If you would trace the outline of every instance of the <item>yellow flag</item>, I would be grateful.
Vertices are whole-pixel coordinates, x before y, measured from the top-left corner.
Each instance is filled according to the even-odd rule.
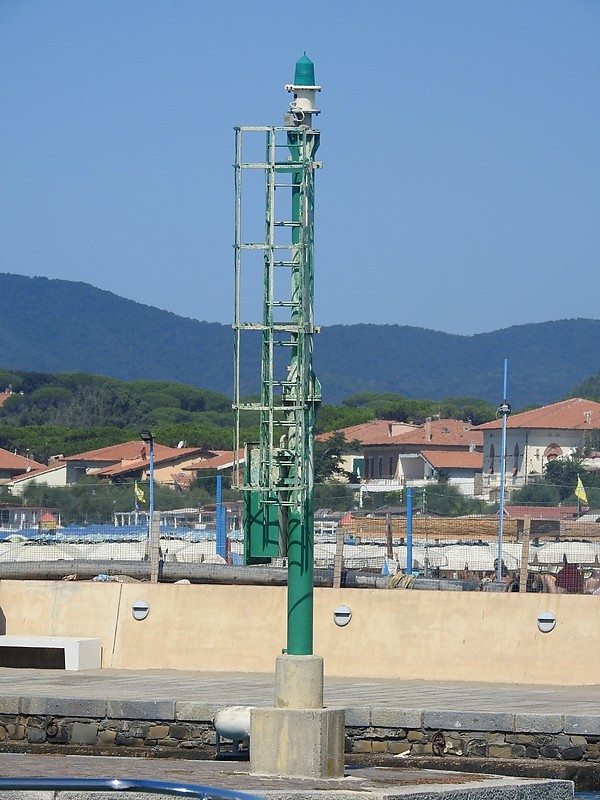
[[[142,489],[138,487],[137,480],[134,485],[134,491],[135,497],[138,502],[145,503],[145,497],[144,493]]]
[[[585,505],[588,505],[588,501],[586,491],[578,474],[578,480],[575,492],[576,497]]]

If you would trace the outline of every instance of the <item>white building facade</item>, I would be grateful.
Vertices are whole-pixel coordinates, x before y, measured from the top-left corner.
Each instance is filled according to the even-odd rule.
[[[600,404],[580,398],[574,398],[555,404],[509,416],[506,426],[505,465],[505,499],[510,499],[511,492],[542,478],[548,462],[560,458],[568,458],[577,453],[581,454],[585,445],[586,437],[600,430]],[[483,454],[482,494],[484,498],[494,501],[499,499],[502,449],[502,424],[501,419],[479,426],[484,435]]]

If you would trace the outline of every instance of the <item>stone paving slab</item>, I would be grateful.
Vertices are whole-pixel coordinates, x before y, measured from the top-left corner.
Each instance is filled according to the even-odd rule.
[[[343,679],[325,676],[324,705],[346,708],[348,726],[401,727],[421,727],[440,729],[553,733],[563,730],[568,733],[600,735],[600,685],[578,687],[528,686],[509,684]],[[91,670],[78,672],[47,670],[0,668],[0,713],[89,717],[180,720],[211,720],[219,709],[230,705],[272,706],[274,701],[274,674],[209,673],[168,670]]]
[[[92,701],[173,701],[177,703],[198,703],[206,706],[241,705],[272,705],[274,700],[274,674],[240,673],[211,673],[168,670],[93,670],[78,672],[59,670],[45,670],[0,668],[0,711],[5,703],[14,705],[14,699],[38,697]],[[350,679],[325,676],[324,701],[327,706],[352,708],[373,707],[413,709],[436,711],[462,711],[522,714],[553,714],[594,716],[593,709],[600,709],[600,684],[591,686],[528,686],[509,684]]]
[[[551,782],[413,769],[349,768],[347,776],[336,782],[250,776],[247,764],[159,758],[135,758],[4,752],[0,754],[1,776],[115,777],[181,781],[249,792],[275,800],[361,800],[392,800],[399,798],[473,800],[477,798],[511,800],[568,800],[574,789],[569,781]],[[568,687],[411,681],[377,681],[325,677],[324,705],[346,708],[348,726],[418,727],[422,724],[459,730],[476,725],[483,730],[508,730],[550,733],[566,730],[575,734],[600,732],[600,687]],[[132,716],[137,719],[210,720],[219,708],[234,705],[272,706],[274,701],[274,674],[213,673],[147,670],[94,670],[78,672],[0,668],[0,713],[21,713],[35,715],[68,715],[82,718]],[[84,743],[96,735],[84,722],[77,722],[76,737]]]

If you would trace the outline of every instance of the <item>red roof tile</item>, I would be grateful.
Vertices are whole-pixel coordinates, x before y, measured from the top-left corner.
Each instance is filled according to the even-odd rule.
[[[580,398],[573,398],[535,409],[507,416],[507,428],[550,429],[583,430],[600,428],[600,403]],[[478,426],[479,430],[502,428],[502,420],[498,419]]]
[[[453,419],[435,419],[399,437],[395,437],[394,442],[403,444],[460,447],[467,448],[471,445],[482,448],[483,442],[483,435],[480,431],[473,427],[469,423]]]
[[[44,469],[45,465],[39,463],[32,459],[16,454],[4,449],[0,448],[0,469],[4,470],[21,471],[25,472],[29,467],[30,471]]]
[[[527,516],[533,519],[560,520],[566,520],[576,518],[578,511],[577,506],[563,506],[553,507],[531,506],[504,505],[504,512],[505,516],[517,519],[521,519]]]
[[[193,471],[207,469],[223,469],[234,465],[234,451],[222,451],[213,458],[210,458],[194,462],[182,468],[185,471]],[[245,454],[244,449],[240,449],[238,456],[240,463],[243,463]]]
[[[49,473],[53,471],[57,471],[62,468],[64,470],[66,466],[65,462],[57,461],[59,462],[53,462],[51,465],[47,466],[42,465],[41,468],[30,471],[29,473],[25,472],[14,477],[10,480],[10,484],[23,481]]]
[[[99,461],[104,462],[108,461],[121,462],[127,460],[131,460],[148,458],[149,454],[149,448],[142,440],[134,440],[127,442],[102,448],[73,455],[66,458],[65,461]],[[154,453],[155,459],[179,449],[169,447],[155,443],[154,446]],[[192,451],[198,448],[191,448]]]
[[[156,455],[156,444],[155,451],[154,464],[155,468],[160,468],[172,464],[175,466],[185,458],[191,458],[203,452],[202,448],[161,448],[159,456]],[[128,460],[114,464],[109,465],[94,471],[92,474],[99,477],[112,477],[146,469],[150,466],[149,458],[141,458],[134,460]]]
[[[400,444],[409,444],[413,445],[429,444],[433,446],[449,446],[466,448],[473,443],[477,447],[481,447],[483,443],[483,434],[468,423],[453,419],[435,419],[420,425],[415,425],[389,420],[374,420],[337,431],[344,433],[347,442],[355,439],[365,446]],[[319,435],[317,439],[325,442],[332,434],[328,433]]]
[[[375,444],[388,444],[397,436],[410,431],[414,430],[417,426],[392,420],[372,420],[367,422],[341,429],[334,433],[343,433],[347,441],[358,440],[362,445]],[[328,433],[320,434],[315,438],[320,441],[326,441],[333,435],[333,431]]]

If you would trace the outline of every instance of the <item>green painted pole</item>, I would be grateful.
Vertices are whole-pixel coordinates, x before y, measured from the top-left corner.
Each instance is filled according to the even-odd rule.
[[[303,446],[305,457],[303,466],[308,487],[303,493],[300,508],[290,509],[288,517],[288,534],[287,653],[293,655],[311,655],[313,651],[313,620],[314,524],[313,514],[314,452],[314,427],[319,393],[312,366],[312,341],[314,293],[312,232],[313,216],[312,168],[292,172],[292,249],[295,265],[292,269],[292,299],[294,306],[292,321],[303,329],[292,346],[291,371],[305,369],[307,373],[304,395]],[[288,145],[293,159],[296,163],[313,159],[319,143],[319,133],[299,128],[288,134]],[[305,54],[296,64],[294,84],[298,86],[314,86],[314,66]],[[297,404],[301,398],[294,398]]]

